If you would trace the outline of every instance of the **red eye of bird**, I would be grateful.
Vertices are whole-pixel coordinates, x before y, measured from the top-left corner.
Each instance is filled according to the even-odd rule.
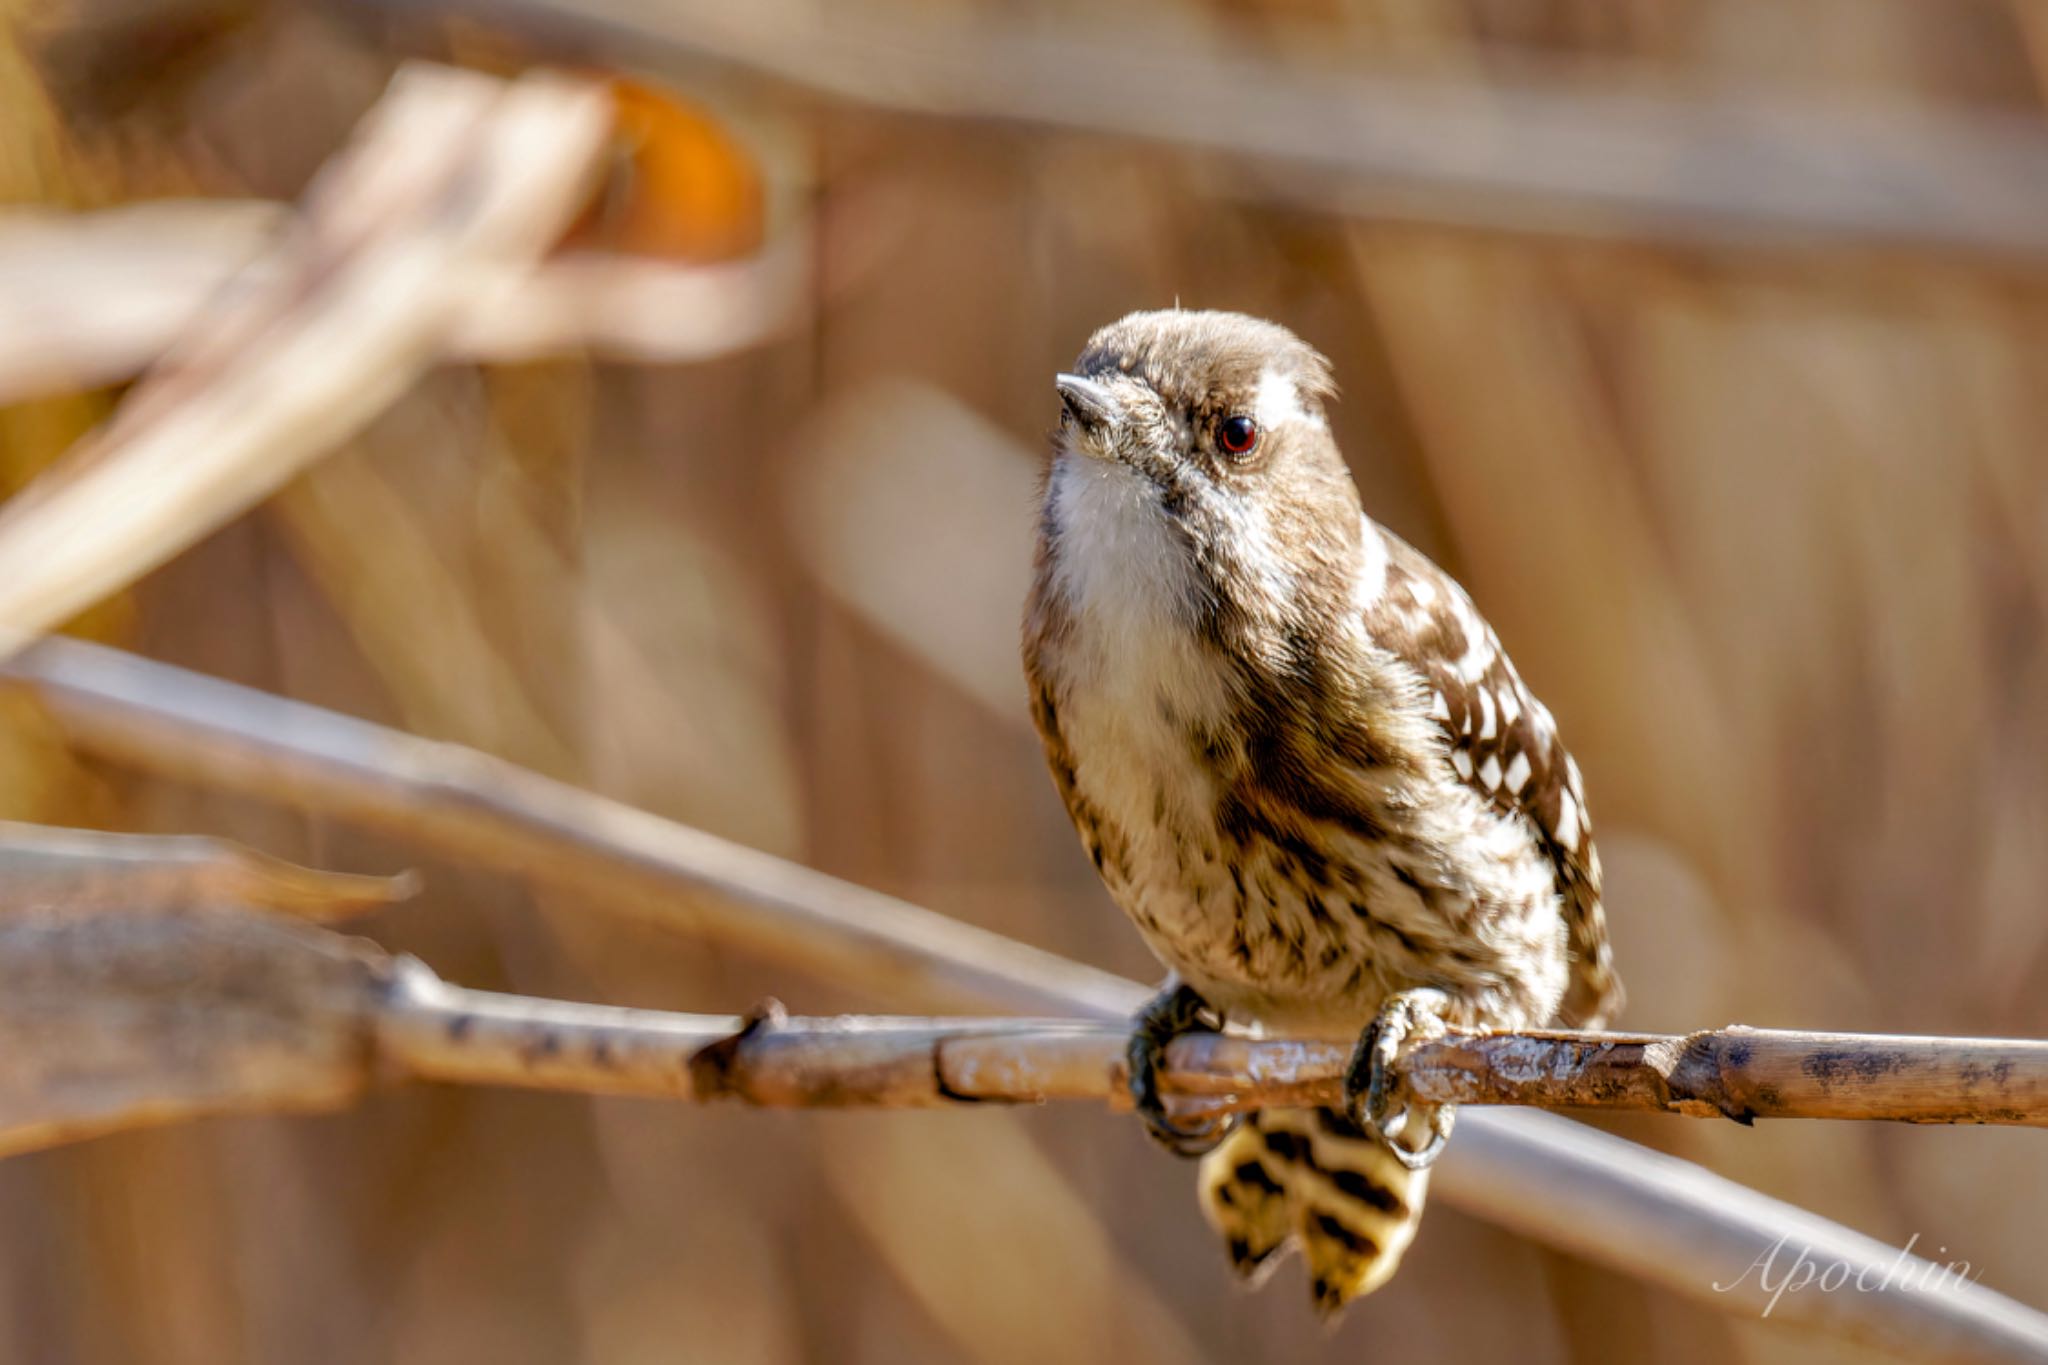
[[[1236,455],[1247,454],[1256,444],[1259,437],[1258,427],[1251,418],[1241,415],[1228,416],[1220,422],[1217,429],[1219,445],[1227,452]]]

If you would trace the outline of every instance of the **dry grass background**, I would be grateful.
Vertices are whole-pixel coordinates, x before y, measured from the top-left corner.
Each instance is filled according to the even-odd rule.
[[[1127,975],[1153,970],[1076,850],[1025,723],[1013,643],[1052,374],[1101,321],[1176,299],[1279,318],[1331,354],[1346,393],[1334,419],[1374,513],[1462,576],[1564,726],[1595,794],[1632,1027],[1677,1030],[1719,1022],[1992,1035],[2048,1032],[2048,648],[2048,298],[2024,265],[1931,251],[1745,250],[1349,218],[1262,202],[1233,167],[1118,142],[820,105],[722,70],[685,71],[677,89],[745,149],[738,171],[691,115],[649,103],[678,161],[634,167],[655,204],[720,232],[669,234],[643,201],[592,221],[594,240],[715,258],[800,222],[815,236],[812,311],[782,338],[696,367],[630,368],[564,361],[439,372],[343,451],[80,627],[170,661],[486,750]],[[1618,1359],[1823,1361],[1847,1351],[1713,1314],[1436,1209],[1400,1278],[1325,1337],[1286,1271],[1262,1296],[1233,1293],[1179,1166],[1102,1112],[805,1115],[411,1089],[340,1118],[232,1120],[124,1137],[0,1164],[0,1356],[31,1362],[976,1360]],[[501,64],[558,54],[470,24],[387,29],[356,12],[239,0],[6,0],[0,56],[0,201],[81,208],[176,193],[292,198],[379,90],[402,50]],[[1582,60],[1631,88],[2037,117],[2048,14],[2034,4],[1713,0],[1659,5],[1252,2],[1194,11],[1261,57],[1312,47],[1487,88],[1497,73]],[[1807,1124],[1745,1129],[1647,1119],[1613,1127],[1937,1259],[1966,1258],[1992,1288],[2048,1303],[2047,1200],[2031,1132]],[[365,926],[464,984],[687,1010],[738,1010],[771,992],[803,1012],[878,1006],[853,983],[796,978],[457,866],[426,866],[426,896]],[[25,702],[6,701],[0,816],[225,835],[320,866],[387,872],[407,855],[349,829],[78,761]],[[103,396],[54,398],[0,411],[0,474],[18,486],[108,409]]]

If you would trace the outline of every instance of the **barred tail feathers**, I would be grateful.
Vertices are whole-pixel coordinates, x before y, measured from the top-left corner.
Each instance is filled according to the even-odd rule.
[[[1341,1116],[1329,1110],[1274,1110],[1253,1114],[1200,1164],[1199,1194],[1206,1218],[1226,1240],[1234,1268],[1249,1281],[1261,1279],[1291,1239],[1298,1243],[1306,1261],[1316,1308],[1327,1316],[1380,1286],[1394,1273],[1420,1222],[1428,1173],[1407,1171],[1381,1144],[1356,1132]]]

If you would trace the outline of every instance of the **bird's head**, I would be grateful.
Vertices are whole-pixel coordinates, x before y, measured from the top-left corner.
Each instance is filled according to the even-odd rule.
[[[1168,595],[1183,616],[1229,606],[1283,613],[1293,606],[1304,584],[1339,577],[1361,533],[1357,491],[1331,436],[1323,406],[1333,391],[1328,361],[1282,326],[1236,313],[1177,310],[1134,313],[1096,332],[1071,371],[1055,378],[1063,409],[1043,528],[1049,552],[1083,579],[1100,583],[1104,574],[1138,575],[1149,588]]]

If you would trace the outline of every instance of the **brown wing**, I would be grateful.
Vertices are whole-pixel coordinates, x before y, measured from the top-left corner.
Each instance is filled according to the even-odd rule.
[[[1449,740],[1452,763],[1461,780],[1503,812],[1523,815],[1555,863],[1567,924],[1572,976],[1559,1014],[1567,1024],[1600,1027],[1620,1009],[1624,995],[1613,965],[1601,902],[1601,872],[1579,771],[1559,738],[1551,713],[1529,692],[1495,636],[1457,582],[1418,551],[1382,529],[1389,552],[1386,585],[1367,612],[1367,629],[1376,642],[1415,669],[1430,685],[1432,713]]]

